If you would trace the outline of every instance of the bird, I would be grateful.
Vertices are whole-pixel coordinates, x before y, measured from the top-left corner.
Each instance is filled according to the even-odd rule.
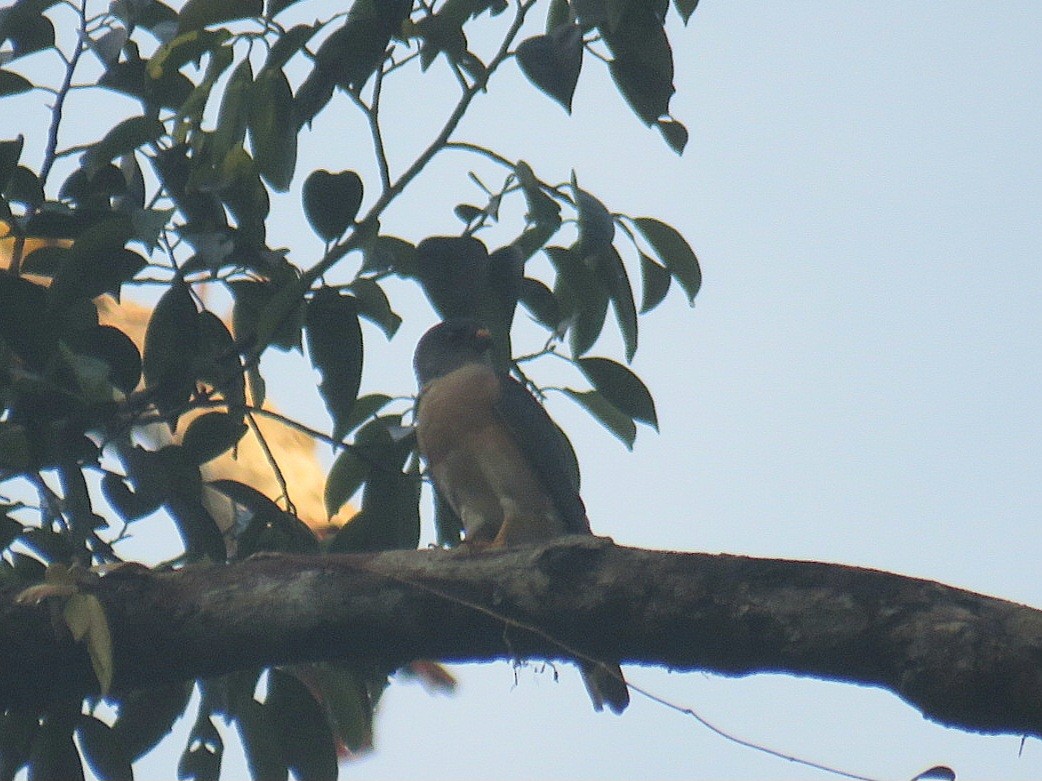
[[[492,333],[477,321],[469,318],[452,318],[435,325],[419,340],[414,357],[414,368],[420,390],[415,419],[418,450],[426,463],[438,496],[458,515],[464,532],[464,545],[476,548],[499,548],[543,542],[565,534],[592,534],[586,510],[579,493],[570,447],[544,408],[524,386],[508,374],[495,368],[491,355]],[[579,668],[595,710],[600,711],[606,706],[618,715],[629,705],[628,688],[618,664],[579,661]]]

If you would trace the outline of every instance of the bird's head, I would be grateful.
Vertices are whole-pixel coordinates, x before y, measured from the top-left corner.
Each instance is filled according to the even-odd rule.
[[[467,318],[454,318],[442,322],[429,329],[419,341],[414,356],[414,368],[420,388],[430,381],[450,373],[470,363],[482,363],[491,365],[490,349],[492,345],[492,337],[490,331],[475,320]]]

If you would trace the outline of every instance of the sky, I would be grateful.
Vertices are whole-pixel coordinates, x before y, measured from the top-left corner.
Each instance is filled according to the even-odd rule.
[[[672,21],[677,93],[670,108],[692,135],[681,158],[627,109],[600,63],[587,57],[570,116],[507,66],[477,101],[455,138],[492,144],[509,158],[525,158],[545,180],[565,181],[571,172],[612,210],[660,218],[682,230],[700,257],[705,283],[692,308],[677,290],[642,323],[635,369],[656,396],[661,434],[642,426],[632,454],[561,396],[550,397],[550,411],[570,434],[583,467],[583,494],[595,532],[636,547],[826,561],[879,568],[1042,607],[1038,523],[1042,501],[1042,265],[1042,99],[1042,5],[1029,2],[703,2],[686,28]],[[461,685],[455,697],[430,696],[415,682],[392,682],[376,716],[376,752],[342,769],[342,778],[792,779],[830,776],[724,740],[689,718],[636,695],[623,717],[593,713],[575,669],[501,664],[453,666]],[[961,779],[1030,779],[1042,774],[1042,743],[1013,736],[980,736],[931,724],[896,696],[882,690],[775,675],[736,679],[629,665],[627,679],[743,739],[874,779],[907,779],[935,764],[949,765]],[[498,183],[502,172],[453,152],[442,156],[383,219],[384,230],[412,240],[460,231],[451,206],[478,197],[467,170]],[[435,69],[386,86],[391,169],[400,171],[434,134],[454,88]],[[390,346],[367,326],[364,388],[411,389],[411,347],[435,318],[421,296],[402,285],[392,290],[406,323]],[[368,183],[377,181],[361,124],[346,101],[319,118],[304,144],[297,170],[355,168]],[[270,394],[288,414],[318,426],[329,426],[321,402],[292,357],[266,357]],[[292,196],[277,203],[271,241],[291,248],[291,260],[305,267],[322,252]],[[163,746],[141,765],[141,777],[167,777],[186,728],[179,744]],[[610,332],[592,353],[619,356],[619,342]],[[243,772],[232,757],[225,778]],[[516,221],[488,241],[516,232]]]

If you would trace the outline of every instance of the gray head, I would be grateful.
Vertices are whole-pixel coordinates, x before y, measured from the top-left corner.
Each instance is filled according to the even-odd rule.
[[[491,333],[477,321],[469,318],[454,318],[442,322],[429,329],[419,341],[414,356],[414,369],[420,388],[432,380],[450,373],[470,363],[491,364],[490,348],[492,344]]]

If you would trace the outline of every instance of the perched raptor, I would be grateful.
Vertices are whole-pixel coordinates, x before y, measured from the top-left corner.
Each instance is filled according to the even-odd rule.
[[[586,511],[575,482],[567,443],[540,403],[518,381],[494,368],[490,355],[491,333],[471,319],[450,319],[435,326],[422,337],[415,352],[414,365],[420,389],[417,417],[417,439],[439,495],[460,517],[467,544],[499,547],[544,541],[563,534],[591,533]],[[620,714],[630,700],[619,666],[580,663],[583,679],[597,711],[606,706]]]

